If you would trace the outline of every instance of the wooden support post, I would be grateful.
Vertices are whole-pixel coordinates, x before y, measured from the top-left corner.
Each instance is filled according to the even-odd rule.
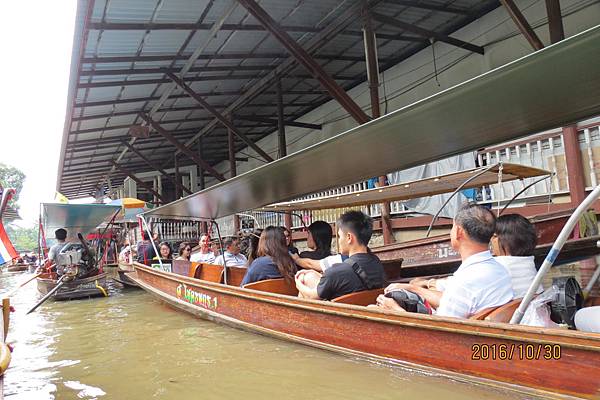
[[[363,28],[364,36],[364,41],[367,70],[371,101],[372,117],[377,118],[381,116],[380,111],[380,102],[378,89],[379,87],[379,75],[376,42],[376,35],[372,27],[372,22],[366,5],[363,12],[364,22]],[[389,201],[381,204],[381,222],[384,245],[390,244],[394,242],[394,238],[391,223],[391,210]],[[386,180],[386,176],[379,176],[379,185],[384,187]]]
[[[180,198],[181,198],[181,192],[180,188],[181,184],[181,176],[179,170],[179,164],[178,155],[176,154],[174,158],[175,179],[176,183],[175,186],[175,198],[176,200]]]
[[[568,183],[572,206],[578,206],[585,198],[585,183],[584,172],[581,153],[578,137],[577,126],[569,126],[563,128],[563,137],[568,178]]]
[[[230,129],[228,129],[228,149],[230,168],[230,178],[236,177],[237,173],[235,154],[235,149],[234,132]],[[233,215],[234,232],[237,233],[240,228],[240,220],[238,215]],[[232,123],[233,125],[233,120]]]
[[[278,153],[280,158],[287,156],[287,149],[285,129],[284,116],[283,93],[282,88],[281,79],[278,78],[276,83],[277,91],[277,96],[278,128],[278,146],[279,150]]]
[[[509,15],[513,20],[521,32],[525,37],[535,51],[540,50],[544,47],[541,41],[519,9],[516,5],[513,0],[500,0],[500,1],[506,9]]]
[[[560,0],[546,0],[546,6],[548,18],[549,30],[551,42],[553,44],[558,42],[564,39],[564,30],[562,20],[561,10],[560,5]]]

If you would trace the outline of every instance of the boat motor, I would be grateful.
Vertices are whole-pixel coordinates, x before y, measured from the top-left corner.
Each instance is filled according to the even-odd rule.
[[[82,279],[91,276],[96,275],[98,271],[94,252],[89,247],[87,243],[81,234],[78,233],[79,243],[69,243],[63,247],[57,258],[57,272],[59,276],[67,275],[66,280]]]

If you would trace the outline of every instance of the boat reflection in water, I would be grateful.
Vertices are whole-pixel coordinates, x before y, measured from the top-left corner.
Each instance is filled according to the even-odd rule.
[[[65,302],[50,302],[27,317],[23,313],[40,297],[33,283],[21,289],[13,300],[16,311],[12,316],[9,339],[14,345],[13,361],[5,377],[4,395],[10,400],[83,399],[175,399],[190,398],[215,399],[254,399],[277,398],[294,399],[317,398],[372,399],[407,398],[438,399],[514,399],[518,397],[479,386],[461,383],[398,367],[392,367],[247,333],[195,318],[175,311],[154,300],[144,292],[113,290],[111,297]],[[23,276],[0,276],[2,292],[21,281]]]

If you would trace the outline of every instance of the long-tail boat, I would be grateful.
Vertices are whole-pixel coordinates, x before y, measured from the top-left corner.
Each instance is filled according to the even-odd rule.
[[[68,233],[66,244],[62,251],[69,250],[71,262],[67,263],[76,266],[87,266],[92,263],[93,274],[84,274],[78,279],[79,273],[74,279],[62,281],[55,271],[47,271],[37,278],[38,291],[45,296],[52,292],[51,297],[57,300],[67,300],[99,296],[108,296],[107,273],[103,271],[101,265],[99,269],[95,267],[100,263],[95,258],[97,253],[90,250],[83,237],[94,230],[100,225],[113,219],[120,210],[120,206],[101,204],[78,204],[45,203],[41,205],[42,210],[41,227],[44,231],[43,237],[47,237],[49,233],[60,228],[66,229]],[[88,254],[86,262],[81,256],[82,252]]]
[[[176,308],[197,316],[243,329],[329,350],[405,365],[453,377],[545,396],[600,398],[600,334],[558,329],[536,328],[507,323],[528,303],[540,277],[539,272],[522,304],[515,301],[467,320],[417,314],[388,312],[366,307],[380,291],[354,293],[330,302],[301,299],[294,296],[296,288],[280,280],[257,282],[242,288],[234,285],[224,267],[191,264],[186,268],[173,266],[170,272],[134,263],[135,272],[129,274],[142,288]],[[404,168],[574,122],[600,114],[600,73],[600,27],[596,27],[476,78],[276,161],[144,214],[143,218],[217,219],[244,210],[258,209],[266,205]],[[576,217],[570,217],[540,270],[546,272],[576,222]],[[559,93],[578,93],[568,102],[555,101]],[[588,199],[573,215],[580,214]],[[600,187],[592,195],[600,196]]]

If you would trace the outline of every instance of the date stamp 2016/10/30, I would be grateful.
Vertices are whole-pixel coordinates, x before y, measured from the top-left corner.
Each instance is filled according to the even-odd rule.
[[[561,349],[560,345],[544,344],[472,344],[471,360],[559,360],[561,357]]]

